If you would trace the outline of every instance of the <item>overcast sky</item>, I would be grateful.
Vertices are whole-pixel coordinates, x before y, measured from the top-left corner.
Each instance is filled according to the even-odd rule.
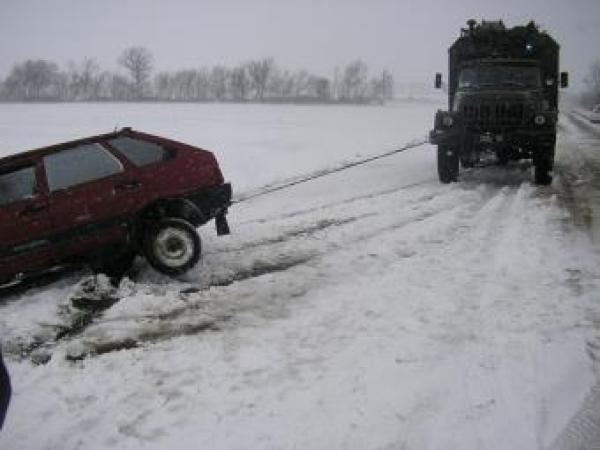
[[[272,56],[280,66],[292,69],[305,68],[320,75],[331,76],[336,65],[341,66],[360,57],[375,71],[390,68],[398,82],[430,82],[435,71],[446,71],[446,50],[468,18],[502,19],[511,26],[534,19],[560,42],[562,54],[561,69],[570,71],[574,88],[579,87],[591,61],[600,58],[600,0],[364,0],[194,0],[0,0],[0,77],[6,76],[14,64],[25,59],[45,58],[64,64],[92,55],[105,69],[117,69],[116,59],[123,49],[132,45],[144,45],[154,54],[156,69],[190,68],[220,64],[233,65],[250,59]]]

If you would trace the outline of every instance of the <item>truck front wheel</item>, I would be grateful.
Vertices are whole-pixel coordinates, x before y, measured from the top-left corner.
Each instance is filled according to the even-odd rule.
[[[459,169],[459,158],[455,149],[447,145],[438,145],[437,161],[439,180],[443,183],[457,182]]]
[[[534,180],[536,185],[551,185],[553,178],[551,173],[554,165],[554,147],[539,149],[537,154],[534,158]]]

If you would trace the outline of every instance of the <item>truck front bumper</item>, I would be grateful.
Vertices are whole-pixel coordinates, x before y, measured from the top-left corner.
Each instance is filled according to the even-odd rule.
[[[514,146],[533,149],[534,147],[554,145],[555,141],[556,132],[554,128],[541,128],[533,129],[525,128],[491,131],[473,130],[458,126],[450,129],[435,129],[430,131],[429,142],[435,145],[448,145],[458,149],[465,147],[484,147],[489,148],[510,146]]]

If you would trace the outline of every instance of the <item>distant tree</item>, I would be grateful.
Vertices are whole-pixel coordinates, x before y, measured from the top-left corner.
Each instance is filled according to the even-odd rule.
[[[92,100],[102,100],[104,101],[112,99],[111,92],[111,86],[113,75],[110,71],[104,70],[95,77],[91,87],[90,95]]]
[[[186,69],[184,70],[180,70],[176,72],[173,77],[173,83],[174,87],[175,99],[180,101],[191,100],[195,98],[195,83],[196,73],[194,70]]]
[[[339,67],[335,67],[333,79],[331,89],[332,93],[332,97],[337,100],[341,99],[342,95],[341,76]]]
[[[310,84],[310,74],[305,70],[300,70],[295,73],[293,79],[294,92],[294,96],[296,99],[308,96],[309,95],[308,91]]]
[[[223,66],[216,66],[212,68],[209,81],[211,93],[213,98],[218,101],[223,101],[226,97],[227,93],[227,89],[228,69]]]
[[[294,79],[292,74],[286,70],[282,71],[274,67],[269,79],[266,87],[267,95],[279,100],[288,99],[293,96],[294,88]]]
[[[62,71],[54,62],[43,60],[28,60],[14,65],[6,80],[0,80],[0,100],[32,101],[39,100],[62,101],[92,101],[96,100],[129,101],[147,98],[169,101],[242,101],[253,100],[330,102],[334,101],[355,103],[384,102],[393,97],[394,82],[391,73],[385,70],[378,76],[368,79],[368,69],[365,63],[359,60],[350,63],[341,70],[336,67],[333,79],[316,75],[304,70],[291,71],[278,68],[272,57],[256,60],[229,68],[221,65],[210,68],[189,69],[160,72],[152,79],[153,67],[151,52],[142,47],[132,47],[125,50],[118,59],[119,64],[126,72],[103,71],[94,58],[69,63],[66,69]],[[600,103],[600,60],[591,67],[586,81],[592,93],[587,96]]]
[[[146,48],[137,46],[126,49],[121,55],[118,60],[119,64],[127,70],[131,79],[131,88],[133,99],[137,100],[144,98],[146,86],[151,76],[153,65],[153,58],[151,53]]]
[[[386,101],[392,99],[394,94],[394,84],[393,77],[389,71],[384,70],[380,77],[376,77],[372,79],[369,84],[369,98],[372,100],[382,104]]]
[[[64,101],[68,101],[72,100],[70,89],[69,77],[68,73],[60,71],[55,75],[54,83],[54,89],[56,100]]]
[[[160,72],[155,76],[154,83],[154,92],[157,99],[161,100],[165,100],[169,101],[174,99],[172,75],[168,72]]]
[[[271,74],[274,68],[274,64],[272,58],[267,58],[257,61],[251,61],[248,65],[248,73],[250,80],[251,86],[254,90],[256,99],[263,102],[265,90]]]
[[[382,91],[384,100],[391,100],[394,98],[395,90],[394,86],[395,86],[393,75],[385,68],[381,75]]]
[[[113,75],[108,71],[103,71],[95,77],[91,87],[91,100],[106,100],[110,99],[110,81]]]
[[[70,63],[68,71],[70,98],[76,100],[82,100],[86,101],[96,99],[97,97],[99,87],[98,85],[100,74],[100,67],[94,59],[90,58],[85,58],[80,64]]]
[[[324,77],[312,76],[309,81],[309,84],[311,87],[312,96],[318,101],[322,102],[326,102],[330,101],[331,97],[331,84],[330,80]]]
[[[341,83],[341,100],[352,102],[364,102],[367,86],[368,67],[362,60],[356,60],[346,66]]]
[[[202,68],[197,71],[197,75],[195,81],[195,87],[197,99],[199,101],[208,101],[211,97],[211,80],[210,76],[211,74],[208,69]]]
[[[247,65],[245,64],[241,64],[236,67],[231,71],[230,76],[230,85],[231,93],[233,100],[238,101],[246,101],[250,84],[250,80],[248,76]]]
[[[5,88],[8,98],[14,100],[26,100],[24,101],[57,99],[56,85],[57,77],[59,72],[58,67],[55,63],[44,60],[28,60],[22,63],[16,64],[13,68],[5,81]]]
[[[109,86],[110,98],[114,101],[129,101],[133,99],[132,95],[132,91],[130,82],[123,76],[119,74],[112,74],[109,81]]]

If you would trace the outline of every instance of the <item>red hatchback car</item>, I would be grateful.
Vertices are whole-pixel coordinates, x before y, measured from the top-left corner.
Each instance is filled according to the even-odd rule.
[[[144,256],[155,269],[169,275],[181,274],[195,265],[200,258],[201,246],[196,227],[215,219],[218,235],[229,234],[229,229],[225,215],[231,200],[231,184],[225,183],[217,161],[211,152],[168,139],[125,128],[119,131],[29,151],[0,159],[0,285],[71,263],[89,262],[98,270],[110,273],[123,272],[138,254]]]

